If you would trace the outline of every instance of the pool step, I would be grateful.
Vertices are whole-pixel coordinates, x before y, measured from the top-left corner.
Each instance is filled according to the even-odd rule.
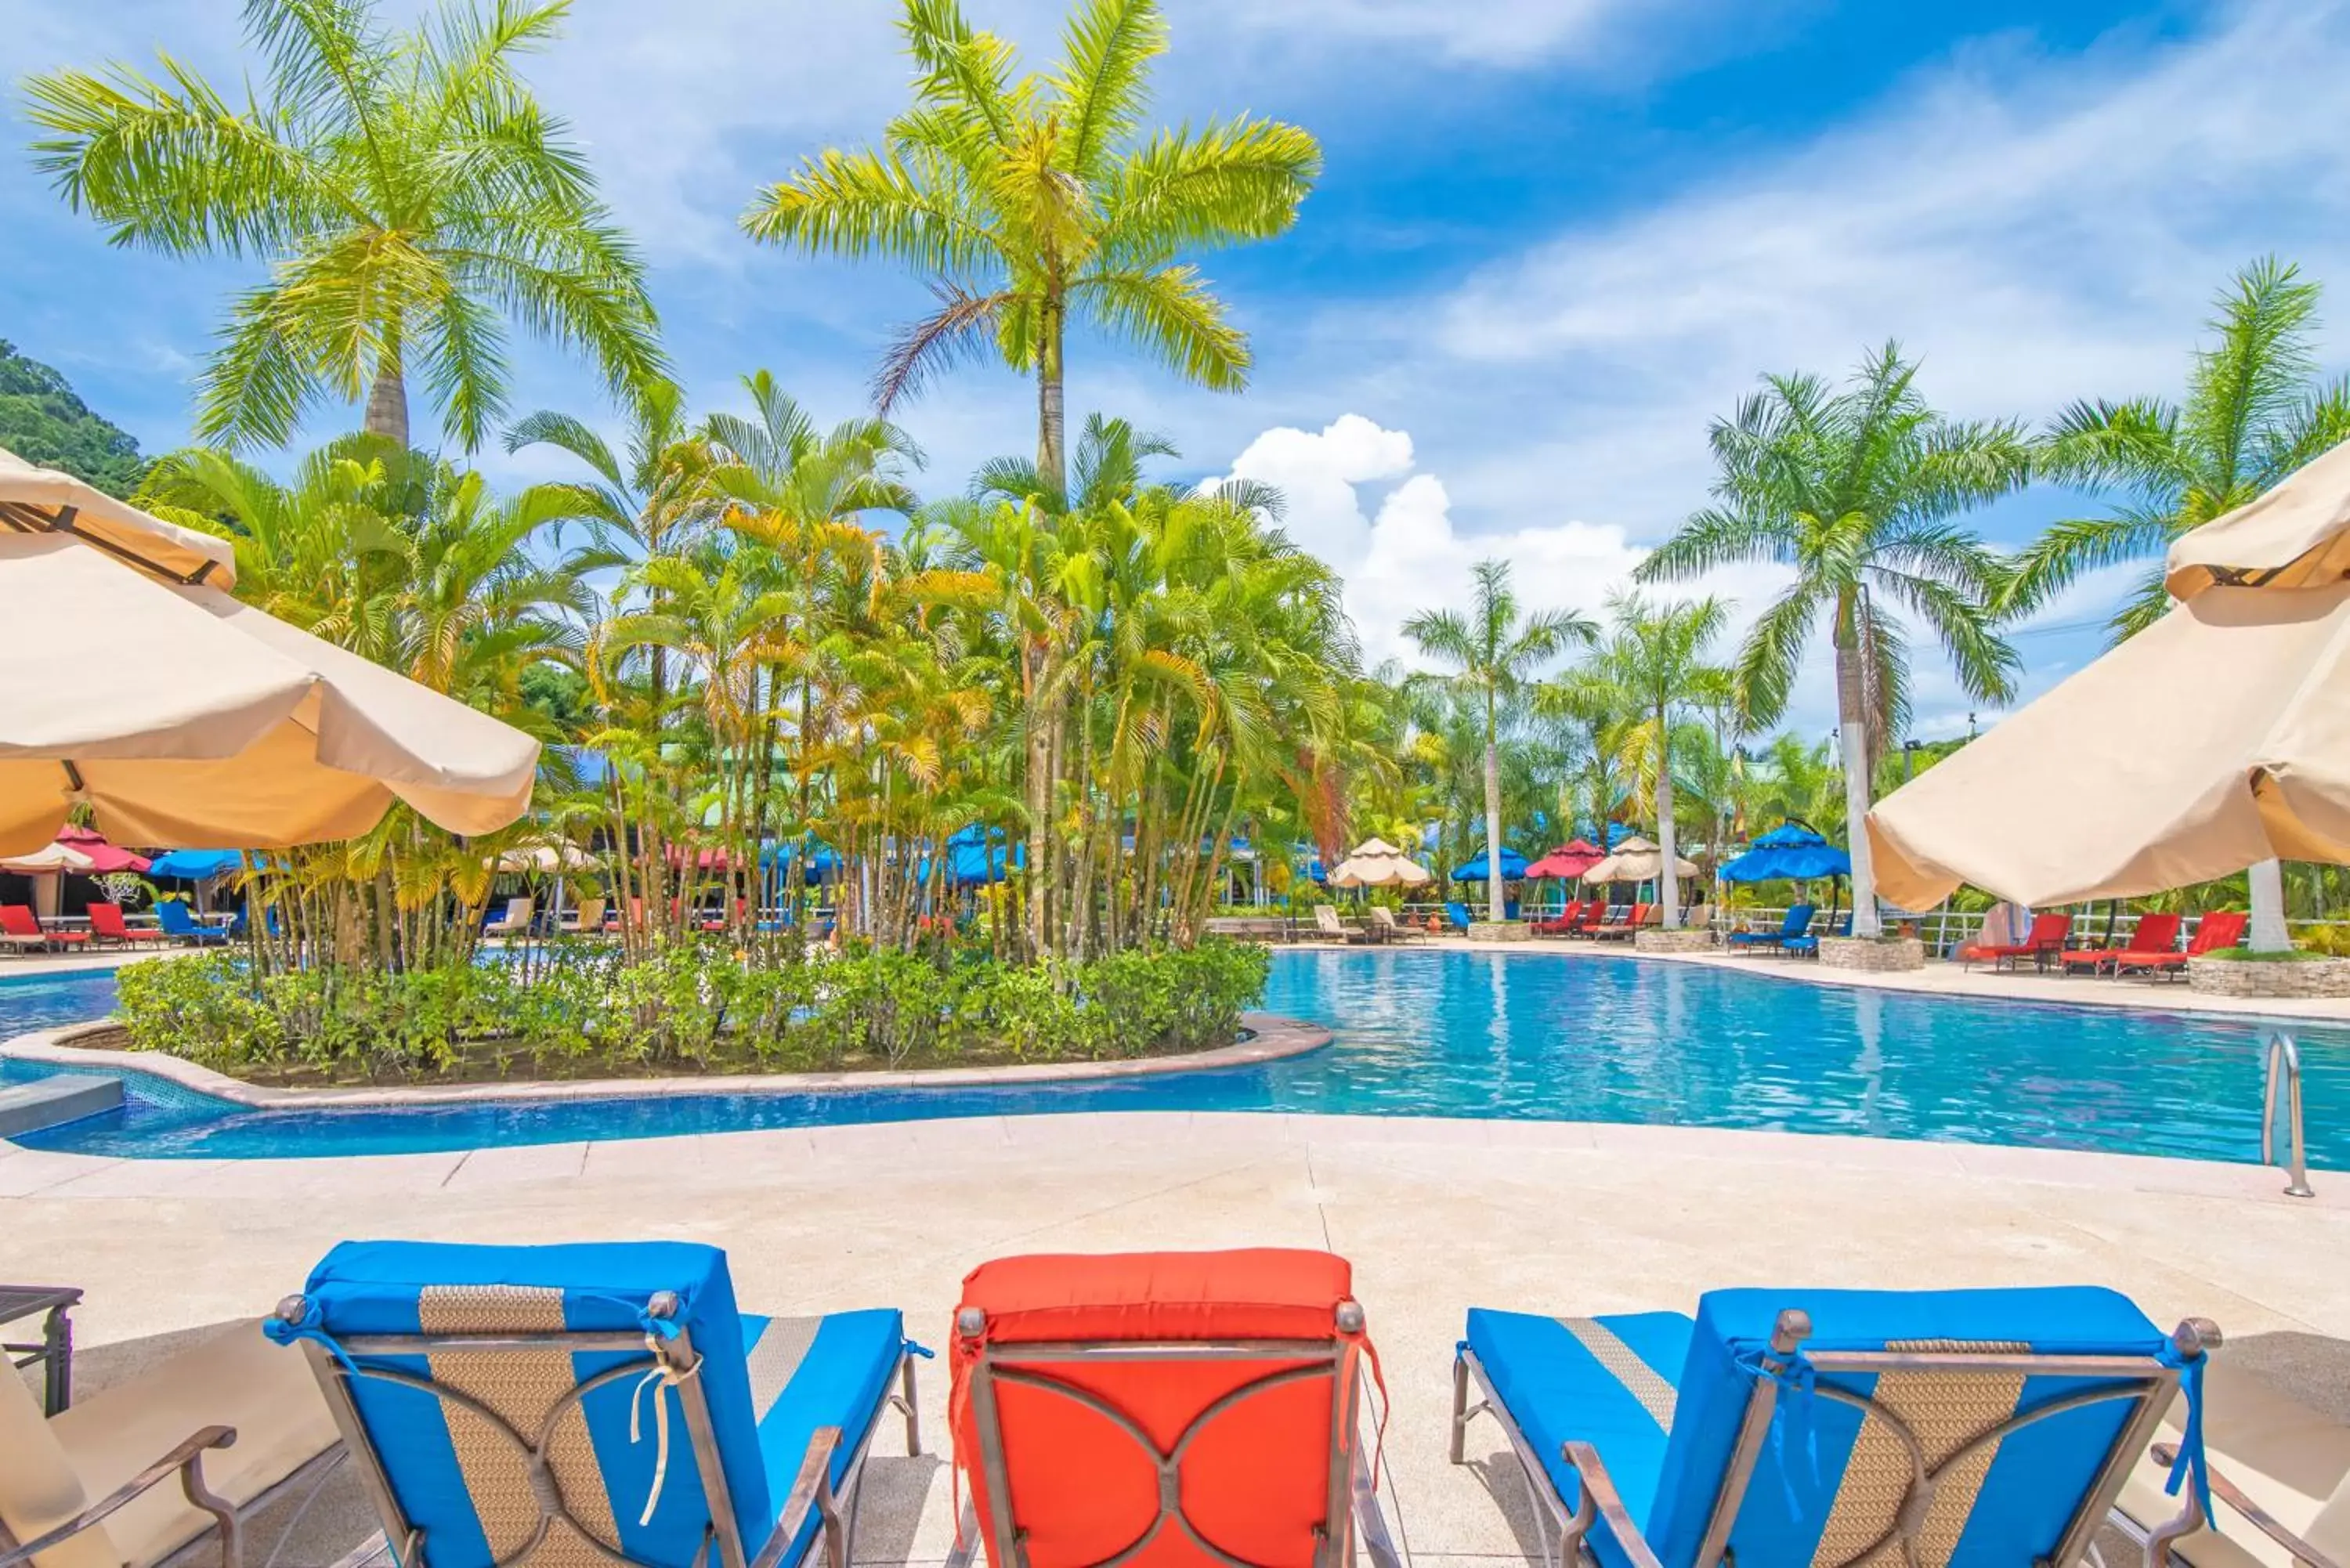
[[[0,1088],[0,1138],[7,1138],[120,1108],[125,1096],[121,1078],[83,1074],[59,1074],[41,1080]]]

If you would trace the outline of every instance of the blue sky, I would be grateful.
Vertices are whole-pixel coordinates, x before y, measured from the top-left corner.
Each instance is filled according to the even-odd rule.
[[[1893,5],[1850,0],[1166,0],[1175,42],[1159,79],[1164,119],[1249,109],[1299,121],[1322,137],[1328,171],[1291,237],[1208,263],[1255,342],[1255,384],[1239,397],[1201,392],[1099,343],[1074,349],[1069,407],[1124,414],[1178,441],[1187,473],[1250,472],[1289,491],[1292,531],[1340,568],[1372,654],[1396,652],[1401,617],[1459,593],[1471,560],[1508,556],[1532,601],[1592,608],[1705,493],[1705,429],[1767,369],[1840,370],[1887,337],[1924,357],[1926,391],[1957,413],[2043,418],[2074,398],[2178,391],[2211,294],[2237,265],[2272,250],[2350,296],[2350,3]],[[883,0],[578,0],[569,37],[533,70],[543,97],[570,119],[646,253],[678,368],[705,407],[734,402],[739,375],[765,366],[827,418],[855,410],[880,346],[929,300],[918,280],[754,248],[733,224],[754,187],[824,144],[864,141],[904,99],[906,70]],[[0,335],[57,366],[151,450],[185,439],[190,375],[240,267],[112,251],[15,156],[0,156]],[[172,51],[223,79],[241,60],[235,0],[0,0],[16,70]],[[1033,446],[1031,394],[1006,374],[962,371],[902,415],[931,459],[926,487],[951,492],[981,458]],[[2093,655],[2126,572],[2091,580],[2022,634],[2035,691]],[[600,418],[593,378],[554,355],[524,351],[515,410],[554,405]],[[1045,57],[1059,21],[1052,0],[965,0],[971,16]],[[2080,500],[2029,494],[1981,517],[1987,535],[2012,545]],[[1918,733],[1963,732],[1970,704],[1939,670],[1918,676]],[[1832,706],[1824,657],[1804,681],[1793,722],[1825,734]],[[1708,585],[1757,608],[1780,579],[1754,569]],[[484,454],[507,478],[555,472],[548,460]],[[11,99],[8,140],[28,138]],[[2329,370],[2350,359],[2326,334]]]

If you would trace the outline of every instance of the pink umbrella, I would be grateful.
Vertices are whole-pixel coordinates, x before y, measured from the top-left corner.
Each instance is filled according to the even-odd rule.
[[[113,845],[100,834],[90,829],[68,826],[58,832],[56,841],[78,851],[91,862],[88,875],[101,876],[121,872],[146,873],[151,863],[150,859]]]
[[[1529,867],[1525,874],[1526,879],[1555,879],[1571,880],[1578,877],[1590,867],[1606,857],[1606,851],[1579,838],[1554,849]]]

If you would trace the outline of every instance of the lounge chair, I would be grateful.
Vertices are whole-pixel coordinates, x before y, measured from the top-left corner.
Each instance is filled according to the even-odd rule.
[[[2152,913],[2143,915],[2126,943],[2114,946],[2068,949],[2058,955],[2066,973],[2086,971],[2093,975],[2113,970],[2125,959],[2136,955],[2158,955],[2175,950],[2181,919],[2178,914]]]
[[[2163,1420],[2166,1428],[2123,1487],[2116,1522],[2133,1538],[2152,1547],[2147,1560],[2160,1561],[2161,1546],[2193,1568],[2343,1568],[2350,1563],[2350,1428],[2307,1407],[2220,1358],[2204,1372],[2202,1424],[2219,1533],[2208,1529],[2192,1495],[2169,1496],[2165,1488],[2188,1417],[2184,1398],[2175,1400]]]
[[[482,934],[486,937],[499,937],[509,938],[527,935],[531,928],[535,901],[531,897],[515,897],[507,899],[504,912],[499,918],[484,924]]]
[[[2250,918],[2241,911],[2213,911],[2203,914],[2189,942],[2183,950],[2159,953],[2133,955],[2116,961],[2116,973],[2130,972],[2151,975],[2185,974],[2189,959],[2240,945]]]
[[[229,931],[220,928],[202,925],[193,919],[185,904],[176,899],[165,899],[157,901],[156,911],[161,929],[168,940],[201,947],[226,945],[232,939]]]
[[[1577,897],[1574,903],[1547,919],[1538,919],[1527,925],[1527,931],[1532,931],[1536,936],[1572,936],[1577,922],[1584,917],[1584,900]]]
[[[1652,906],[1646,904],[1634,904],[1624,922],[1597,929],[1591,933],[1596,940],[1629,940],[1649,920]]]
[[[1360,1552],[1377,1568],[1399,1562],[1377,1499],[1375,1441],[1364,1433],[1363,1374],[1378,1367],[1346,1261],[1324,1251],[1262,1250],[1226,1252],[1014,1257],[984,1263],[967,1277],[955,1319],[951,1402],[957,1466],[970,1477],[951,1566],[964,1568],[983,1544],[993,1568],[1124,1562],[1245,1564],[1264,1568],[1343,1568]]]
[[[1834,931],[1824,933],[1815,929],[1785,940],[1780,950],[1784,957],[1818,959],[1823,934],[1847,939],[1851,934],[1854,915],[1848,911],[1835,922]]]
[[[1396,919],[1392,912],[1383,906],[1371,904],[1366,912],[1371,931],[1379,941],[1402,942],[1419,940],[1421,934],[1418,929]]]
[[[1562,1567],[1586,1549],[1604,1568],[1856,1568],[1860,1563],[2074,1568],[2108,1516],[2127,1471],[2217,1329],[2193,1319],[2167,1338],[2124,1296],[2096,1287],[1926,1292],[1730,1290],[1705,1294],[1694,1319],[1669,1312],[1568,1319],[1471,1309],[1456,1361],[1451,1459],[1463,1462],[1466,1425],[1480,1412],[1498,1418],[1532,1490],[1550,1562]]]
[[[885,1404],[902,1407],[910,1451],[919,1451],[910,1345],[897,1310],[849,1312],[801,1322],[738,1314],[723,1252],[686,1242],[494,1247],[441,1243],[346,1242],[333,1249],[266,1324],[273,1338],[299,1345],[355,1458],[398,1562],[432,1568],[486,1568],[515,1562],[770,1568],[798,1563],[821,1533],[828,1563],[847,1564],[864,1459]]]
[[[118,947],[134,947],[140,944],[168,941],[169,937],[161,929],[133,928],[128,927],[122,909],[111,901],[89,904],[86,911],[90,921],[90,934],[94,943],[110,943]]]
[[[45,927],[31,906],[25,905],[0,906],[0,937],[17,947],[40,947],[52,951],[85,946],[90,940],[88,932],[56,930]]]
[[[1605,898],[1592,900],[1586,905],[1580,924],[1567,935],[1582,938],[1591,938],[1607,924],[1613,910]]]
[[[82,1397],[62,1412],[45,1418],[36,1395],[0,1358],[0,1565],[12,1568],[38,1560],[41,1568],[151,1568],[175,1557],[239,1568],[248,1521],[281,1496],[300,1493],[342,1457],[335,1424],[306,1369],[264,1338],[259,1324],[247,1321],[204,1339],[131,1379]]]
[[[1819,908],[1809,903],[1798,903],[1790,909],[1775,931],[1732,931],[1730,935],[1730,949],[1734,952],[1759,952],[1766,948],[1783,948],[1812,929],[1812,917],[1819,914]]]
[[[2012,970],[2020,960],[2032,959],[2038,966],[2061,954],[2070,935],[2074,917],[2059,912],[2036,914],[2023,941],[2016,943],[1981,945],[1972,944],[1960,950],[1966,968],[1970,968],[1972,961],[1989,961],[1996,971],[2003,961]]]
[[[1444,905],[1445,913],[1453,931],[1465,936],[1471,929],[1472,919],[1466,904],[1456,902],[1449,902]]]
[[[1371,933],[1348,929],[1344,923],[1336,909],[1326,904],[1315,906],[1314,913],[1317,936],[1324,940],[1358,945],[1368,943],[1377,940]]]
[[[603,897],[583,898],[571,909],[564,912],[558,926],[560,931],[570,934],[600,931],[603,928],[607,901]]]

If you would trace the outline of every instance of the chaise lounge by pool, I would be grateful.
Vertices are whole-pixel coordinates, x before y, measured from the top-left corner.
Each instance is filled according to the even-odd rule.
[[[1451,950],[1276,952],[1264,1008],[1330,1026],[1335,1043],[1305,1055],[1250,1066],[1101,1081],[934,1088],[692,1094],[531,1102],[498,1097],[415,1106],[255,1110],[134,1072],[123,1108],[21,1138],[34,1148],[146,1158],[286,1158],[411,1152],[962,1116],[1096,1111],[1244,1111],[1598,1122],[1762,1129],[2251,1161],[2259,1158],[2265,1025],[2260,1020],[2144,1008],[2087,1007],[1894,992],[1627,957]],[[2299,1024],[2311,1165],[2350,1169],[2350,1029]],[[0,983],[0,1038],[109,1010],[111,978],[89,973]],[[0,1060],[0,1081],[44,1075],[49,1067]]]

